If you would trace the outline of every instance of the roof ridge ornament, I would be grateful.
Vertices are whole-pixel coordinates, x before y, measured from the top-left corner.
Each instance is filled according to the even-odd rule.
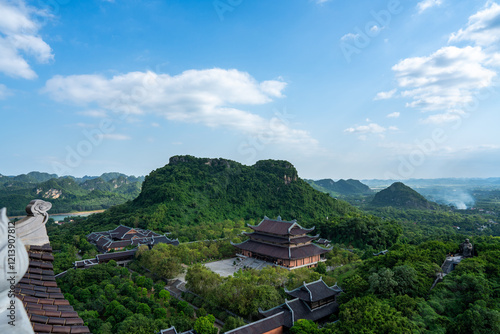
[[[31,201],[26,208],[27,217],[23,218],[15,223],[16,233],[26,246],[36,245],[38,246],[42,246],[49,243],[49,239],[47,233],[45,225],[50,217],[47,211],[51,209],[52,203],[37,199]]]
[[[304,280],[303,285],[305,289],[306,289],[309,294],[310,301],[314,300],[313,299],[312,293],[310,289],[307,286],[307,284]],[[311,283],[313,283],[312,281]]]
[[[6,208],[0,209],[0,234],[5,237],[0,239],[0,329],[0,333],[11,333],[13,332],[25,334],[33,334],[34,332],[29,318],[21,300],[16,297],[12,297],[14,286],[21,280],[28,269],[29,263],[29,258],[25,247],[21,239],[16,235],[16,231],[14,223],[10,222],[6,215]],[[13,258],[15,263],[8,261],[9,258]]]

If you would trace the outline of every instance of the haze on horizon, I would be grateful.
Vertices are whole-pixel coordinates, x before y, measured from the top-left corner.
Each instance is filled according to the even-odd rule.
[[[262,159],[284,159],[294,164],[302,178],[400,179],[454,177],[497,177],[500,160],[499,112],[500,30],[500,2],[488,0],[369,1],[343,2],[331,0],[259,1],[139,1],[128,0],[54,1],[55,6],[44,7],[43,3],[0,0],[0,110],[3,121],[0,137],[3,153],[0,174],[13,175],[35,171],[77,176],[94,175],[115,171],[131,175],[144,175],[167,164],[170,156],[187,154],[202,157],[222,157],[250,165]]]

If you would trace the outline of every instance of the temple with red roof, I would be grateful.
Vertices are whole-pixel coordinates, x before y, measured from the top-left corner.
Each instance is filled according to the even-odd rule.
[[[275,220],[266,217],[256,226],[248,225],[255,232],[249,233],[244,233],[250,238],[242,243],[232,245],[240,250],[239,257],[249,257],[254,258],[268,262],[276,266],[280,266],[290,270],[302,267],[315,267],[320,262],[325,261],[323,255],[333,248],[323,248],[311,242],[319,237],[319,235],[313,236],[307,235],[315,229],[313,228],[307,229],[299,225],[296,220],[290,221],[283,221],[280,216]]]

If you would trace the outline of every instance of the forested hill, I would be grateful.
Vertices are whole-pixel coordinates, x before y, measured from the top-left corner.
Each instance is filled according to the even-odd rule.
[[[437,204],[429,201],[413,189],[400,182],[394,182],[392,185],[376,194],[371,204],[376,206],[380,206],[410,209],[429,209],[438,208]]]
[[[167,165],[152,172],[145,179],[140,195],[133,201],[113,208],[102,214],[92,217],[91,221],[100,220],[104,223],[135,223],[152,229],[170,231],[177,230],[174,226],[198,225],[203,222],[220,222],[226,219],[235,220],[261,219],[265,215],[272,217],[280,215],[286,220],[297,219],[302,223],[313,222],[318,219],[322,220],[358,211],[346,202],[336,200],[325,194],[315,190],[303,180],[298,177],[297,171],[293,165],[286,161],[271,160],[259,161],[253,166],[246,166],[232,160],[200,158],[189,156],[173,156]]]
[[[313,188],[320,191],[329,193],[332,195],[347,195],[366,194],[371,193],[371,189],[366,185],[362,183],[358,180],[350,179],[347,180],[341,179],[336,182],[331,179],[322,179],[317,181],[310,180],[306,180]]]

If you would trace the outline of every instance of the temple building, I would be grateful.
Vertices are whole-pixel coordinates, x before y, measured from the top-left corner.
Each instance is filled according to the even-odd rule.
[[[321,279],[308,283],[304,282],[302,286],[290,291],[285,289],[285,292],[290,296],[291,300],[285,299],[284,303],[271,309],[264,311],[259,308],[259,312],[262,319],[225,332],[225,334],[281,334],[288,333],[290,328],[292,328],[297,320],[301,319],[305,319],[313,321],[322,321],[326,320],[333,314],[338,312],[339,308],[336,297],[344,291],[336,285],[330,287]],[[174,327],[162,330],[157,334],[178,334]],[[179,334],[193,334],[192,330]]]
[[[242,243],[232,245],[240,250],[239,257],[251,257],[271,263],[276,266],[280,266],[290,270],[302,267],[315,267],[319,263],[326,260],[321,256],[333,248],[323,248],[311,242],[319,237],[319,235],[313,236],[306,235],[314,230],[314,227],[309,229],[304,228],[295,221],[283,221],[279,216],[275,221],[265,217],[259,224],[254,226],[250,225],[248,226],[255,231],[251,233],[244,233],[250,238]]]
[[[159,243],[173,244],[176,247],[179,243],[178,239],[173,240],[168,238],[167,236],[156,233],[149,230],[145,230],[137,228],[133,228],[121,225],[112,230],[101,232],[93,232],[88,235],[87,239],[90,243],[95,244],[100,251],[103,252],[122,250],[129,246],[137,246],[142,244],[147,245],[151,248],[153,246]]]

